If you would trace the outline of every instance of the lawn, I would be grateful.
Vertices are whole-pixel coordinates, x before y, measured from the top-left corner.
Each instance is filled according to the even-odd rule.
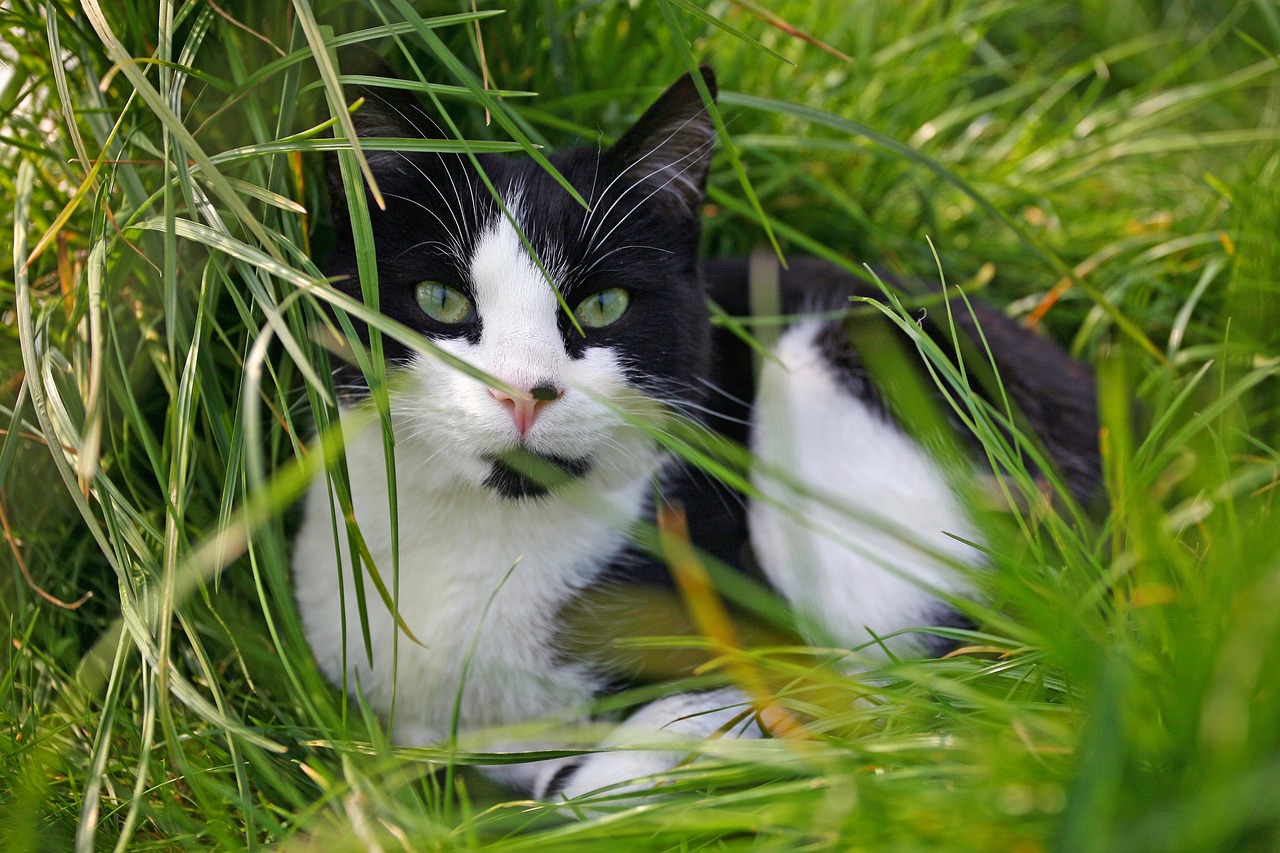
[[[1280,7],[1272,0],[984,0],[778,0],[541,3],[282,0],[12,0],[0,5],[0,215],[12,246],[0,259],[0,609],[9,633],[0,668],[0,850],[345,849],[1145,851],[1280,850],[1280,256]],[[819,255],[859,272],[957,287],[1041,331],[1096,368],[1106,495],[1088,507],[1039,500],[1022,459],[939,350],[921,355],[1006,469],[975,630],[957,655],[852,676],[830,665],[834,653],[760,644],[738,655],[804,726],[794,738],[710,746],[711,757],[670,773],[659,797],[576,813],[511,797],[468,766],[500,759],[455,747],[403,750],[318,675],[291,602],[288,557],[298,495],[323,466],[310,425],[327,422],[332,384],[314,326],[325,284],[317,264],[331,240],[323,156],[347,119],[332,107],[348,45],[375,47],[404,79],[431,82],[470,151],[522,151],[614,139],[664,87],[700,61],[716,65],[722,131],[703,218],[705,255]],[[731,578],[717,592],[762,619],[786,618],[775,601]],[[655,649],[701,641],[658,636],[628,642]]]

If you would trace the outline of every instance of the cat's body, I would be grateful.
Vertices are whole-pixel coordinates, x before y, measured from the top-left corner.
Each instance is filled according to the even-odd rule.
[[[731,313],[745,313],[747,266],[730,260],[698,267],[698,215],[714,131],[692,79],[671,88],[613,149],[565,151],[551,160],[591,205],[586,211],[534,163],[494,158],[481,160],[507,211],[501,210],[464,158],[384,153],[370,157],[389,208],[370,217],[379,254],[380,308],[498,381],[488,385],[440,361],[389,342],[398,507],[398,556],[393,551],[382,430],[350,430],[345,454],[355,518],[374,564],[389,585],[398,559],[398,612],[418,642],[400,634],[390,613],[364,570],[372,666],[364,644],[344,525],[325,479],[311,486],[294,558],[297,598],[309,639],[323,672],[388,716],[395,742],[422,746],[461,732],[552,718],[581,720],[594,696],[615,687],[615,672],[598,657],[568,652],[583,645],[563,615],[580,600],[603,589],[624,604],[630,584],[661,582],[667,571],[660,559],[635,543],[635,532],[653,523],[657,497],[684,507],[694,542],[715,558],[742,567],[752,550],[764,574],[831,638],[854,647],[905,628],[947,625],[956,616],[941,597],[966,592],[966,580],[954,565],[978,565],[978,532],[936,461],[902,431],[857,366],[839,325],[808,320],[785,331],[756,388],[747,345],[707,322],[706,292]],[[761,462],[753,479],[764,498],[753,502],[675,459],[652,435],[670,410],[689,415],[753,447]],[[504,779],[538,796],[575,795],[672,766],[677,752],[608,753],[507,768]],[[661,698],[633,715],[618,738],[704,737],[736,721],[748,707],[743,696],[726,689]],[[783,311],[836,306],[857,288],[850,278],[824,265],[799,264],[782,281]],[[431,122],[408,100],[366,117],[365,134],[426,135]],[[1046,379],[1050,393],[1090,429],[1087,373]],[[339,239],[328,269],[359,295],[349,225],[339,217]],[[1049,345],[1014,334],[1010,348],[1036,347],[1055,371],[1080,369]],[[347,394],[343,421],[361,406],[358,372],[339,367]],[[579,324],[574,325],[521,239],[523,234]],[[1087,488],[1094,460],[1082,450],[1077,465]],[[772,477],[776,467],[803,485],[798,493]],[[554,484],[530,469],[522,450],[556,477]],[[927,640],[895,639],[903,649],[927,650]],[[754,723],[736,722],[737,733],[755,733]]]

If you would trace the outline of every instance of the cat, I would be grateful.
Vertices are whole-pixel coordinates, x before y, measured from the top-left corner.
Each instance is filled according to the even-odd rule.
[[[732,315],[748,314],[746,260],[699,261],[700,215],[716,131],[698,84],[714,99],[716,76],[705,67],[668,88],[611,148],[579,147],[549,156],[556,169],[589,204],[585,208],[532,159],[478,155],[501,206],[465,155],[367,151],[387,208],[368,203],[377,256],[379,309],[495,380],[484,382],[386,336],[398,511],[398,613],[416,642],[400,630],[363,568],[369,639],[363,634],[347,530],[330,482],[321,476],[310,486],[292,560],[298,608],[322,673],[386,717],[394,743],[434,745],[451,736],[551,719],[587,722],[592,702],[626,680],[606,657],[584,652],[567,613],[602,598],[623,606],[645,585],[670,583],[667,565],[643,543],[660,505],[682,506],[692,541],[711,559],[761,573],[825,639],[874,654],[937,654],[946,639],[905,629],[963,625],[964,618],[948,602],[974,594],[965,566],[981,567],[981,532],[939,463],[899,424],[838,321],[815,316],[789,325],[754,378],[751,347],[709,319],[708,296]],[[642,705],[602,745],[641,743],[655,748],[598,752],[492,768],[493,776],[536,799],[574,798],[604,788],[639,789],[643,777],[669,770],[685,756],[673,741],[763,734],[749,698],[733,685],[675,693]],[[980,321],[1003,368],[1002,380],[1078,495],[1096,488],[1092,381],[1085,367],[989,308],[958,318],[968,332]],[[335,365],[352,506],[370,559],[391,585],[393,548],[382,430],[353,426],[370,393],[358,368],[340,359]],[[657,437],[674,412],[752,448],[754,499],[679,460]],[[824,262],[797,259],[778,273],[784,313],[844,306],[867,285]],[[416,97],[369,87],[353,118],[362,137],[443,137]],[[339,289],[361,297],[345,192],[331,162],[336,241],[325,266]],[[769,471],[785,469],[803,489],[793,492]],[[512,750],[547,746],[512,734]]]

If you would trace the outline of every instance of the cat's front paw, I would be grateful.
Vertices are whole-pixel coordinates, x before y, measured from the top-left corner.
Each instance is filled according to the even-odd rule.
[[[539,799],[558,800],[572,800],[598,792],[603,796],[622,795],[648,791],[659,784],[658,776],[676,768],[691,753],[672,751],[619,749],[585,756],[572,764],[562,767],[545,781],[545,790],[541,792]]]
[[[548,769],[535,787],[535,797],[547,800],[572,800],[595,793],[607,796],[648,792],[659,784],[657,777],[674,769],[698,753],[700,743],[712,738],[756,738],[763,734],[753,715],[748,699],[734,688],[665,697],[641,708],[600,745],[602,751]]]

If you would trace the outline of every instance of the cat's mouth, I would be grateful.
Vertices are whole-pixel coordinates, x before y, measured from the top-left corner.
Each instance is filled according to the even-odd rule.
[[[538,453],[522,449],[517,449],[498,455],[490,456],[491,469],[483,484],[509,499],[520,499],[543,496],[586,475],[591,469],[591,460],[586,458],[574,458]]]

